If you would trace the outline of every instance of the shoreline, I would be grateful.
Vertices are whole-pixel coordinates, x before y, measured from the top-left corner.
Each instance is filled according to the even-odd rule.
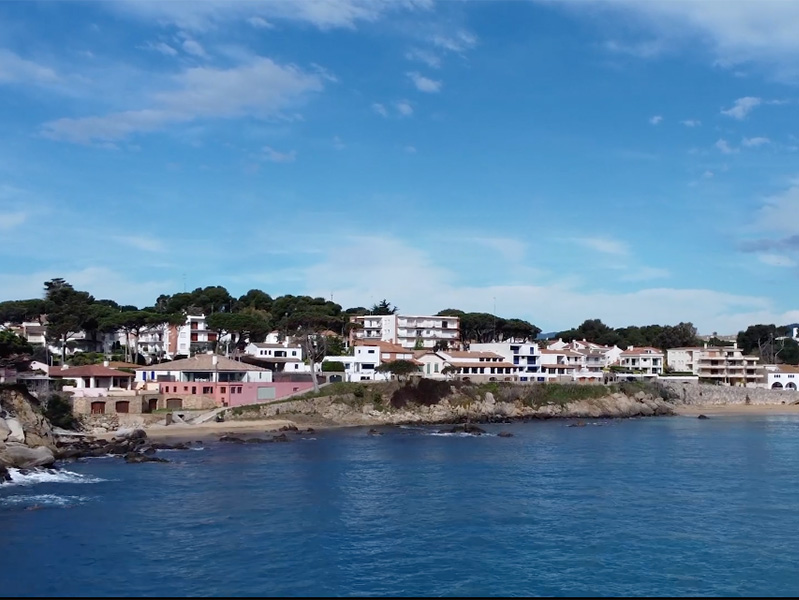
[[[246,420],[233,420],[221,422],[212,421],[197,425],[151,425],[143,428],[149,438],[160,442],[201,441],[215,440],[224,435],[278,434],[283,427],[296,427],[302,432],[310,428],[316,431],[326,431],[345,428],[398,426],[404,423],[369,422],[365,423],[332,423],[322,419],[310,419],[305,415],[296,415],[297,419],[285,418],[281,419],[269,418]],[[695,417],[701,415],[722,417],[729,416],[799,416],[799,405],[773,404],[744,405],[740,404],[715,404],[713,405],[673,405],[673,415],[651,415],[654,416],[672,416]],[[485,425],[546,420],[584,420],[626,418],[613,416],[585,417],[567,416],[513,417],[496,420],[489,418],[476,418],[471,420],[474,424]],[[459,423],[462,419],[442,421],[416,421],[403,424],[422,425],[447,425]],[[119,435],[115,430],[106,433],[86,436],[98,439],[110,440]]]

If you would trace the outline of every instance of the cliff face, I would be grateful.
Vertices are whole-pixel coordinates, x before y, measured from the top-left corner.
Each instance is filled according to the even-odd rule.
[[[537,418],[622,418],[674,414],[673,404],[659,395],[645,391],[625,393],[608,388],[597,389],[593,397],[575,399],[561,398],[556,401],[548,400],[531,401],[528,397],[508,398],[502,389],[498,394],[490,392],[475,393],[475,389],[466,390],[453,388],[442,397],[420,402],[395,402],[397,391],[389,401],[378,392],[367,393],[360,397],[347,394],[248,407],[227,412],[226,419],[241,420],[303,415],[334,425],[369,425],[423,423],[433,424],[459,422],[467,419],[475,421],[488,421]]]
[[[41,407],[37,399],[29,394],[23,386],[1,386],[0,391],[0,468],[14,467],[19,468],[30,468],[50,465],[54,462],[55,440],[51,426],[42,413]]]

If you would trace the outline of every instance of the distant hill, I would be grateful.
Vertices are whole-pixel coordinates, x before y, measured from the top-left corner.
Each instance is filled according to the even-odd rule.
[[[541,333],[537,336],[536,340],[546,340],[556,338],[559,332],[550,332],[548,333]]]

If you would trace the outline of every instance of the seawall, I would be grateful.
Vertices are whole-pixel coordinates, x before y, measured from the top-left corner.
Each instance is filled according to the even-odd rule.
[[[709,385],[689,383],[664,383],[663,385],[674,392],[678,398],[675,402],[690,405],[774,405],[799,403],[799,391],[773,390],[762,388],[749,388],[730,386]]]

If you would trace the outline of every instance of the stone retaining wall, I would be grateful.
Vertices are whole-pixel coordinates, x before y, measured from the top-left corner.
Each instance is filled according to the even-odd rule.
[[[799,391],[773,390],[762,388],[747,388],[741,387],[683,383],[670,383],[662,382],[663,386],[676,392],[683,403],[691,405],[734,405],[738,404],[769,405],[790,404],[799,403]]]

